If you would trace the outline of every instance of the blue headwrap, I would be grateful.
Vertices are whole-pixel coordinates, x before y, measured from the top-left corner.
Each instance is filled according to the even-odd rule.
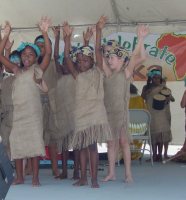
[[[79,47],[72,46],[70,50],[70,57],[75,64],[76,61],[76,55],[78,48]],[[61,55],[59,55],[58,61],[60,64],[61,66],[63,63],[64,57],[64,53],[63,51]]]
[[[37,57],[39,57],[41,52],[38,46],[32,43],[24,42],[23,41],[17,49],[18,52],[21,52],[22,51],[28,46],[32,48],[33,48],[36,53]]]
[[[154,71],[149,71],[147,74],[147,76],[152,78],[156,75],[162,76],[161,75],[161,71],[157,70],[152,70]]]
[[[64,57],[64,53],[63,51],[61,55],[59,55],[58,61],[61,66],[63,63]]]
[[[37,43],[45,43],[44,39],[43,38],[39,38],[34,42]]]
[[[10,57],[10,61],[15,64],[20,64],[21,62],[21,58],[17,55],[11,55]]]

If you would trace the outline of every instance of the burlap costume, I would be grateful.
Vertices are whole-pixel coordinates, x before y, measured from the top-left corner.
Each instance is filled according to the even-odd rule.
[[[81,149],[87,147],[92,144],[96,143],[100,143],[107,142],[111,137],[111,133],[107,118],[106,112],[103,99],[104,98],[103,81],[103,74],[95,67],[85,72],[81,73],[77,76],[76,85],[75,103],[74,114],[74,134],[72,144],[73,149]]]
[[[1,94],[2,112],[1,131],[0,129],[3,141],[3,143],[6,147],[8,152],[10,151],[9,146],[9,138],[12,127],[13,109],[12,95],[12,91],[13,83],[15,79],[15,76],[10,76],[6,78],[5,78],[2,83],[1,90]]]
[[[150,125],[152,141],[153,144],[161,142],[169,142],[172,140],[172,136],[170,126],[170,112],[166,109],[168,109],[166,105],[163,110],[157,110],[153,108],[153,97],[161,91],[164,86],[162,85],[159,86],[151,88],[151,92],[146,96],[146,101],[148,109],[151,115],[151,127]]]
[[[16,75],[13,87],[12,95],[13,107],[14,105],[13,118],[12,129],[10,135],[10,140],[11,158],[14,159],[28,158],[29,157],[44,156],[45,154],[44,144],[43,137],[43,128],[42,107],[40,97],[39,89],[33,79],[34,71],[34,64],[28,70]]]
[[[121,68],[120,72],[113,72],[113,74],[109,77],[105,78],[104,83],[104,88],[105,96],[104,98],[105,106],[107,113],[108,119],[112,132],[112,139],[118,139],[120,138],[121,130],[123,129],[122,133],[127,134],[127,135],[130,140],[130,135],[128,131],[129,116],[128,111],[128,107],[130,95],[130,79],[127,79],[123,68],[122,70]]]
[[[43,108],[44,126],[44,136],[45,144],[48,145],[51,143],[56,143],[58,137],[58,133],[56,127],[56,106],[55,91],[57,84],[57,75],[54,61],[51,61],[48,67],[44,73],[43,75],[43,79],[44,79],[47,85],[48,89],[48,103],[47,100],[47,95],[41,94],[41,97],[43,101]]]
[[[59,138],[57,142],[59,150],[62,151],[62,147],[64,151],[65,150],[70,150],[71,146],[73,131],[73,116],[75,101],[75,86],[76,82],[72,76],[70,75],[62,75],[58,80],[57,86],[56,89],[56,107],[57,105],[56,113],[57,123],[57,127],[59,131]]]

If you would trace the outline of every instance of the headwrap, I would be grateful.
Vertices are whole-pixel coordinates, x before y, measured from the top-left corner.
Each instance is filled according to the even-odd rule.
[[[110,50],[105,50],[105,46],[110,46],[112,48],[119,47],[119,43],[115,40],[109,40],[104,44],[103,44],[102,48],[104,56],[105,57],[109,57],[109,54]]]
[[[123,48],[118,46],[114,48],[109,51],[109,56],[112,55],[116,55],[116,56],[124,59],[124,62],[127,62],[129,59],[129,53]]]
[[[35,42],[35,44],[38,43],[45,43],[44,38],[38,38]]]
[[[75,63],[76,61],[76,55],[78,48],[79,47],[72,46],[70,52],[70,58],[73,60],[71,61]],[[64,53],[63,51],[61,55],[59,55],[58,61],[60,64],[61,66],[63,63],[64,57]]]
[[[41,52],[38,46],[32,43],[24,42],[23,41],[17,49],[18,52],[21,52],[22,51],[28,46],[32,48],[33,48],[36,53],[37,57],[39,57]]]
[[[77,54],[79,53],[87,56],[88,56],[92,58],[94,58],[94,51],[93,47],[89,46],[83,46],[79,48],[78,47]]]
[[[58,61],[61,66],[63,63],[64,57],[64,53],[63,51],[61,55],[59,55]]]
[[[70,56],[73,62],[75,63],[76,61],[76,56],[78,49],[78,47],[72,46],[70,52]]]
[[[119,46],[119,43],[115,40],[109,40],[103,45],[106,46],[112,46],[114,48]]]
[[[21,59],[20,56],[16,55],[10,55],[10,61],[15,64],[20,64],[21,63]]]
[[[161,76],[161,71],[159,70],[153,70],[155,69],[152,70],[147,73],[147,76],[152,78],[156,75],[157,75]]]

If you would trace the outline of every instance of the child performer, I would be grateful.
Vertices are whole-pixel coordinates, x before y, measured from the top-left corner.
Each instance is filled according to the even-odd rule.
[[[64,27],[63,29],[64,33],[65,49],[64,53],[66,62],[70,72],[76,81],[76,91],[75,98],[74,115],[72,119],[74,126],[74,135],[72,143],[72,148],[80,150],[80,157],[81,175],[80,180],[73,184],[79,186],[83,185],[87,185],[87,176],[86,172],[87,160],[87,149],[90,155],[91,175],[92,188],[98,188],[99,186],[97,179],[98,154],[97,149],[97,142],[101,143],[107,141],[111,137],[110,132],[110,128],[107,120],[106,111],[104,105],[103,99],[104,95],[103,90],[103,76],[100,72],[98,68],[94,66],[94,57],[93,48],[89,46],[84,46],[80,48],[77,53],[77,60],[75,65],[70,58],[69,51],[70,53],[70,40],[72,32],[72,28],[67,24],[69,23],[64,23]]]
[[[0,54],[0,60],[3,64],[7,68],[12,71],[15,75],[15,80],[13,88],[12,99],[14,108],[13,112],[13,116],[12,129],[10,135],[10,144],[11,158],[15,160],[16,170],[17,176],[13,184],[24,184],[23,171],[23,158],[32,158],[32,164],[33,171],[32,186],[39,186],[39,163],[38,156],[43,156],[45,155],[43,139],[42,106],[41,108],[40,96],[39,92],[38,87],[44,91],[48,91],[46,85],[42,79],[42,71],[45,71],[49,64],[51,57],[51,47],[48,36],[47,32],[50,24],[50,20],[46,17],[41,19],[39,26],[40,30],[41,30],[45,40],[46,52],[42,62],[38,67],[36,64],[37,58],[40,54],[39,48],[35,45],[31,43],[22,43],[19,49],[21,56],[21,61],[23,64],[23,68],[21,69],[15,64],[9,61],[6,57],[2,55],[2,47]],[[4,46],[10,34],[11,30],[10,23],[6,22],[4,30],[4,37],[1,43],[0,42],[0,47]]]
[[[43,111],[44,133],[44,139],[45,145],[49,147],[49,151],[52,167],[52,171],[55,178],[59,178],[58,162],[57,157],[57,147],[56,143],[58,135],[58,132],[56,126],[56,121],[55,114],[56,110],[55,89],[57,85],[57,74],[55,69],[55,65],[54,61],[50,61],[50,63],[43,75],[43,79],[44,79],[48,87],[48,93],[45,93],[41,92],[41,98]],[[40,35],[35,38],[34,44],[35,44],[39,47],[41,52],[40,56],[38,60],[39,65],[42,61],[44,57],[46,52],[45,45],[45,41],[43,35]],[[52,42],[49,39],[50,43]]]
[[[57,144],[60,152],[62,152],[62,173],[60,174],[60,178],[65,180],[68,176],[67,167],[67,163],[69,155],[69,149],[71,149],[71,146],[70,146],[73,134],[73,129],[72,120],[74,108],[75,86],[75,81],[73,77],[71,75],[66,65],[64,57],[64,53],[61,53],[63,54],[59,56],[59,47],[60,31],[60,27],[54,27],[53,30],[55,38],[54,54],[54,58],[56,67],[56,71],[58,72],[58,78],[56,90],[56,110],[57,126],[59,134],[59,139],[57,140]],[[79,179],[79,153],[78,149],[73,151],[74,159],[74,168],[73,179]],[[71,58],[74,63],[75,60],[75,52],[78,48],[73,47],[70,54]]]
[[[153,100],[155,96],[156,95],[160,93],[165,87],[165,86],[162,82],[162,75],[161,71],[155,68],[148,72],[148,77],[147,84],[143,87],[142,94],[141,96],[144,98],[147,104],[147,107],[151,115],[151,122],[150,126],[151,130],[151,136],[153,156],[153,160],[156,161],[162,161],[162,154],[163,144],[166,144],[168,150],[168,143],[171,141],[172,137],[170,123],[170,114],[167,110],[167,105],[165,105],[163,109],[159,110],[155,109],[153,105]],[[166,101],[170,103],[170,97],[166,97]]]
[[[144,38],[148,33],[148,27],[141,25],[138,29],[138,43],[129,61],[129,57],[128,52],[121,47],[117,46],[117,45],[109,50],[108,55],[107,61],[108,65],[104,65],[103,69],[107,77],[104,82],[105,100],[105,105],[107,112],[108,120],[110,124],[113,136],[112,140],[108,141],[108,151],[109,167],[108,174],[103,181],[116,180],[115,169],[115,165],[118,143],[118,139],[122,150],[124,158],[125,168],[125,182],[129,183],[133,181],[132,177],[131,168],[131,156],[130,151],[128,127],[129,119],[128,114],[129,90],[131,77],[133,74],[134,69],[144,61],[146,57],[146,55],[143,42]],[[102,16],[99,20],[96,25],[96,58],[98,66],[103,66],[103,58],[101,48],[101,36],[102,30],[106,22],[106,17]]]

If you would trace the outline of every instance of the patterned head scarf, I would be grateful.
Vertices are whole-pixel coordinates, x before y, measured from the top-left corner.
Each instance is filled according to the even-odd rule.
[[[109,57],[109,53],[110,51],[109,50],[105,50],[105,47],[108,46],[112,48],[118,47],[119,45],[119,43],[115,40],[109,40],[102,46],[104,57]]]
[[[78,47],[77,54],[81,53],[79,54],[82,54],[88,56],[92,58],[94,58],[94,51],[93,47],[89,46],[83,46],[79,48]]]
[[[120,58],[123,58],[124,62],[127,62],[129,59],[129,53],[123,48],[118,46],[114,48],[109,51],[109,57],[111,55],[115,55]]]

